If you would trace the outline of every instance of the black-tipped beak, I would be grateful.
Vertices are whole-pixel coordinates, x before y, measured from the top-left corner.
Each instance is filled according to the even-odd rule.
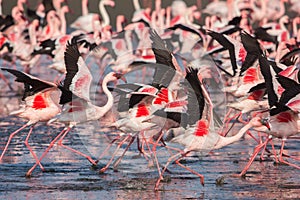
[[[118,79],[120,79],[126,83],[127,83],[127,81],[123,74],[121,73],[115,73],[115,77]]]
[[[263,125],[267,127],[269,131],[271,131],[271,127],[269,122],[268,119],[263,119],[262,122]]]

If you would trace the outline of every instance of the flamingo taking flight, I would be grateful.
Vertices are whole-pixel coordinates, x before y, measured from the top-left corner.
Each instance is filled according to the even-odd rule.
[[[10,134],[9,138],[1,155],[0,160],[2,160],[4,155],[7,150],[8,146],[15,135],[27,127],[31,127],[25,141],[25,144],[36,161],[40,166],[43,171],[44,169],[40,163],[37,156],[36,156],[28,142],[30,136],[35,125],[39,122],[45,122],[49,120],[55,116],[61,111],[61,107],[59,104],[59,98],[61,94],[60,90],[56,84],[39,79],[30,75],[13,69],[0,68],[12,74],[17,77],[16,81],[24,84],[25,91],[22,99],[25,103],[20,110],[14,111],[9,114],[15,115],[28,120],[28,122],[20,128],[14,132]]]
[[[266,84],[266,88],[268,96],[268,100],[270,108],[268,124],[269,129],[262,128],[258,130],[265,132],[270,135],[266,140],[266,141],[256,146],[252,155],[248,163],[239,175],[240,176],[244,175],[248,170],[257,154],[263,149],[264,149],[269,141],[271,141],[272,137],[281,138],[282,140],[281,148],[279,157],[279,161],[281,162],[300,169],[300,167],[283,159],[283,151],[285,143],[288,137],[298,134],[298,125],[299,115],[298,117],[299,109],[299,101],[300,85],[295,81],[286,77],[279,75],[275,78],[276,73],[273,67],[264,54],[261,54],[259,58],[262,73],[264,77]],[[275,158],[277,162],[277,160],[276,153]]]
[[[102,87],[104,92],[107,96],[107,102],[104,106],[100,107],[92,104],[89,96],[90,87],[92,80],[92,76],[89,70],[79,52],[77,43],[73,39],[70,44],[69,41],[65,52],[65,63],[67,71],[63,86],[59,87],[64,91],[60,99],[60,104],[64,105],[61,113],[55,118],[51,120],[51,122],[56,121],[63,123],[65,123],[67,127],[52,141],[41,157],[39,161],[41,161],[59,138],[58,145],[86,158],[94,165],[96,165],[96,163],[91,157],[76,150],[63,144],[63,140],[67,135],[68,132],[75,126],[80,123],[85,123],[85,122],[98,120],[104,116],[111,108],[113,105],[114,98],[111,92],[108,90],[107,85],[108,82],[116,81],[120,78],[122,78],[121,75],[114,72],[112,72],[105,76],[102,83]],[[37,165],[37,162],[27,173],[27,175],[30,175]]]
[[[218,149],[228,145],[237,141],[242,137],[249,128],[254,127],[260,127],[265,125],[265,121],[258,117],[254,118],[242,129],[235,136],[229,137],[224,137],[215,132],[214,127],[212,116],[213,116],[212,107],[212,103],[208,93],[202,82],[201,74],[198,74],[198,70],[193,69],[189,68],[187,72],[187,78],[193,85],[193,91],[197,94],[197,98],[192,100],[188,103],[198,102],[200,111],[198,115],[198,120],[192,125],[185,128],[181,127],[174,129],[170,129],[167,138],[169,138],[170,142],[178,143],[184,146],[184,150],[170,157],[163,170],[162,173],[163,174],[167,167],[171,162],[175,160],[176,164],[190,171],[200,177],[200,180],[203,186],[204,184],[204,176],[185,166],[180,163],[179,161],[186,156],[191,152],[196,152],[201,153],[210,151],[214,149]],[[163,177],[161,176],[157,181],[155,189],[158,189],[159,184]]]
[[[150,31],[150,38],[152,42],[152,50],[154,53],[156,61],[155,71],[153,77],[152,83],[150,85],[140,84],[128,84],[118,85],[117,89],[124,93],[129,95],[129,97],[125,97],[128,95],[121,95],[119,111],[121,115],[125,116],[111,125],[126,133],[129,133],[125,139],[124,142],[130,138],[133,140],[138,134],[155,126],[156,124],[145,121],[151,114],[171,100],[172,93],[171,90],[176,88],[176,71],[181,71],[177,62],[174,56],[166,46],[164,42],[153,28]],[[102,173],[109,167],[109,165],[113,158],[113,156],[109,163],[99,171]],[[131,145],[132,141],[128,144]]]

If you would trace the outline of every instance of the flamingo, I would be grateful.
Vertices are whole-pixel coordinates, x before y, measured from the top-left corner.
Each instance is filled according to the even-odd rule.
[[[73,23],[71,23],[70,27],[76,29],[82,30],[87,33],[90,32],[94,31],[94,26],[93,28],[95,22],[93,21],[99,20],[100,17],[99,14],[93,13],[89,13],[88,8],[88,0],[83,0],[81,1],[82,11],[82,15],[77,18]]]
[[[298,134],[298,123],[299,118],[298,114],[299,110],[298,102],[300,90],[299,84],[291,79],[278,75],[275,82],[274,71],[272,67],[266,57],[262,54],[259,58],[259,60],[261,67],[262,73],[266,81],[266,85],[270,110],[270,118],[268,121],[269,130],[263,128],[259,130],[265,132],[270,135],[265,142],[260,144],[256,146],[252,155],[249,161],[245,167],[242,171],[238,176],[243,176],[247,172],[257,154],[263,149],[264,149],[268,142],[272,140],[272,137],[281,138],[282,141],[279,158],[279,162],[281,162],[294,167],[300,170],[300,167],[283,159],[283,151],[285,143],[288,137]],[[277,162],[276,153],[275,158]]]
[[[191,103],[196,102],[199,104],[199,113],[197,117],[194,124],[190,126],[185,129],[181,127],[182,128],[170,129],[167,134],[167,135],[171,134],[171,137],[167,136],[171,142],[178,143],[184,146],[184,150],[170,157],[167,162],[162,172],[162,176],[165,171],[167,167],[171,162],[175,160],[175,163],[200,177],[200,181],[203,186],[204,184],[204,176],[185,166],[180,163],[179,161],[186,156],[191,152],[195,152],[202,153],[216,149],[221,148],[237,141],[244,135],[246,131],[252,127],[260,127],[265,125],[265,121],[260,117],[253,118],[249,123],[234,136],[230,137],[225,137],[221,136],[213,130],[214,126],[212,116],[212,103],[209,96],[207,91],[202,82],[201,74],[198,74],[198,70],[189,68],[187,74],[187,79],[193,83],[197,83],[197,85],[193,84],[193,88],[194,92],[196,92],[198,100],[194,99]],[[159,187],[160,182],[164,177],[160,176],[156,183],[155,187],[156,191]],[[175,158],[180,157],[177,159]]]
[[[145,121],[153,112],[166,103],[170,102],[169,96],[173,86],[172,82],[176,79],[176,71],[181,71],[174,56],[166,47],[163,41],[154,29],[150,29],[150,38],[152,41],[152,48],[158,65],[155,70],[154,76],[151,85],[137,84],[132,84],[118,85],[117,88],[126,93],[128,93],[126,90],[133,90],[129,93],[131,97],[125,99],[123,95],[120,101],[121,106],[118,111],[127,114],[119,114],[127,116],[113,123],[112,126],[115,127],[125,133],[129,133],[122,142],[121,144],[131,138],[128,146],[130,146],[137,135],[139,133],[154,127],[156,124]],[[114,153],[110,161],[99,171],[102,173],[107,170],[115,154]],[[120,146],[119,144],[117,150]]]
[[[274,21],[278,19],[284,15],[285,11],[285,7],[284,3],[285,3],[289,0],[282,0],[264,1],[260,1],[260,3],[261,5],[259,9],[255,4],[255,0],[251,0],[251,7],[253,11],[252,18],[255,20],[260,21],[265,20]]]
[[[14,111],[9,114],[15,115],[28,120],[28,122],[20,128],[12,133],[11,133],[3,151],[0,157],[0,160],[2,160],[4,156],[13,137],[18,133],[27,127],[31,127],[30,128],[25,141],[25,144],[36,161],[40,166],[43,171],[44,169],[40,163],[37,156],[36,156],[28,142],[31,134],[35,125],[39,122],[45,122],[49,120],[55,116],[61,111],[61,107],[59,104],[59,98],[61,94],[60,90],[56,84],[39,79],[26,73],[11,69],[0,68],[12,74],[17,77],[16,81],[24,84],[25,91],[22,99],[25,103],[20,110]]]
[[[65,58],[64,56],[67,72],[63,86],[61,86],[62,90],[66,91],[61,97],[60,104],[64,104],[62,112],[57,116],[50,121],[49,123],[56,121],[66,124],[66,128],[51,142],[49,146],[44,152],[40,158],[39,163],[44,158],[55,143],[58,140],[57,144],[62,147],[67,149],[75,153],[84,157],[88,160],[94,165],[96,165],[96,163],[91,157],[76,150],[63,144],[63,140],[67,135],[73,127],[80,123],[84,123],[90,121],[98,120],[101,118],[112,108],[114,99],[112,93],[108,90],[107,85],[108,82],[116,81],[120,78],[123,78],[119,74],[112,72],[105,76],[102,83],[102,87],[104,92],[107,96],[107,102],[104,106],[100,107],[92,104],[89,96],[90,86],[92,80],[92,76],[84,61],[79,52],[76,42],[73,40],[70,42],[72,43],[68,42],[65,53]],[[30,176],[33,170],[34,170],[38,163],[36,163],[29,171],[28,169],[27,175]]]

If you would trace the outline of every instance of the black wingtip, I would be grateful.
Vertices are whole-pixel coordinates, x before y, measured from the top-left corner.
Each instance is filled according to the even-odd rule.
[[[70,41],[67,42],[66,49],[64,53],[64,59],[67,73],[66,76],[64,83],[64,87],[67,89],[68,89],[72,82],[73,77],[75,76],[78,71],[78,67],[77,63],[79,58],[81,55],[78,49],[77,41],[76,38],[73,37]]]

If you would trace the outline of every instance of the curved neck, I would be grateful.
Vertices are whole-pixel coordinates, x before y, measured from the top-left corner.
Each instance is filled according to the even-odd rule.
[[[82,15],[84,16],[88,15],[89,11],[88,13],[88,0],[82,0]]]
[[[104,78],[102,85],[103,92],[104,92],[107,97],[107,102],[104,106],[100,107],[98,107],[99,111],[102,111],[97,113],[101,117],[105,114],[112,108],[114,100],[114,98],[112,94],[108,89],[107,87],[107,83],[111,81],[107,80]]]
[[[107,12],[105,8],[105,0],[101,0],[99,3],[99,10],[101,14],[103,22],[102,25],[103,27],[108,25],[110,24],[110,20]]]
[[[17,7],[20,9],[18,10],[24,11],[23,2],[19,0],[18,0],[17,5]]]
[[[53,3],[53,5],[57,12],[60,12],[61,6],[61,2],[60,4],[59,0],[54,0]]]
[[[139,0],[133,0],[133,3],[135,11],[137,11],[141,10],[140,3],[139,5]]]
[[[246,131],[252,127],[252,125],[253,124],[249,123],[242,128],[240,130],[236,135],[230,137],[226,137],[220,136],[220,137],[214,148],[214,149],[218,149],[233,143],[239,140],[246,132]]]
[[[280,28],[283,30],[287,30],[287,29],[284,23],[284,19],[282,17],[279,21]]]

